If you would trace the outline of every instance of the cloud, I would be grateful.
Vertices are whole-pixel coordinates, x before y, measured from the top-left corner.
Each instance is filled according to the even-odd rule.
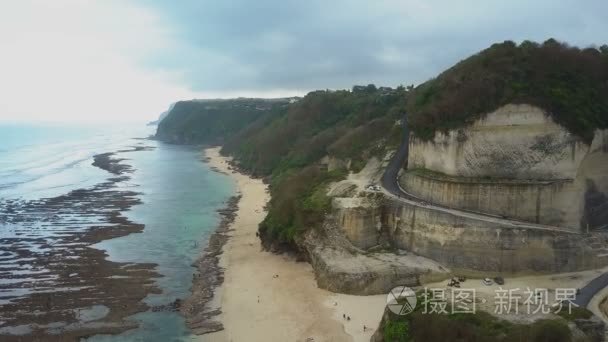
[[[150,64],[181,70],[186,80],[194,89],[202,91],[268,89],[310,90],[320,88],[344,88],[356,83],[373,83],[393,85],[422,82],[460,60],[494,43],[508,39],[519,41],[526,39],[542,41],[552,37],[583,46],[605,42],[608,34],[608,22],[602,19],[608,8],[607,2],[600,0],[587,2],[542,0],[533,2],[522,0],[505,2],[487,1],[462,1],[383,0],[377,1],[340,0],[279,1],[257,0],[213,1],[185,0],[176,5],[165,1],[142,2],[164,13],[163,18],[174,29],[175,49],[155,58]]]
[[[528,0],[495,1],[355,0],[278,0],[182,0],[178,1],[150,0],[121,1],[117,0],[21,0],[0,3],[0,94],[0,119],[64,120],[142,120],[152,118],[176,100],[202,97],[271,96],[302,94],[315,89],[348,88],[354,84],[373,83],[392,86],[422,82],[469,55],[500,41],[530,39],[540,41],[553,37],[581,46],[606,43],[608,39],[607,2],[603,0],[578,1]]]
[[[158,23],[158,14],[143,7],[131,6],[119,1],[21,1],[2,4],[0,11],[0,41],[2,45],[0,60],[0,119],[26,121],[56,121],[60,120],[79,121],[129,121],[146,120],[155,116],[177,98],[195,97],[195,93],[179,81],[179,71],[159,68],[144,68],[140,62],[147,56],[157,53],[169,45],[169,36]]]

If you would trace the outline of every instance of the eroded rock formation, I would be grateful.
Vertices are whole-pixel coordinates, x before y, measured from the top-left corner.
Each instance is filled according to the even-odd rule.
[[[401,177],[401,185],[408,192],[422,199],[450,207],[488,213],[521,220],[555,226],[576,231],[599,229],[607,225],[608,202],[606,198],[608,191],[608,131],[597,130],[590,146],[557,124],[540,108],[527,105],[507,105],[487,115],[467,128],[436,134],[432,141],[423,141],[415,137],[410,138],[408,169]]]
[[[352,185],[356,176],[333,187],[328,194],[334,195],[331,222],[353,248],[349,249],[354,264],[365,252],[382,250],[385,255],[399,251],[439,262],[438,269],[457,271],[461,273],[541,273],[564,272],[608,266],[608,236],[602,230],[608,222],[608,132],[598,130],[590,146],[555,123],[541,109],[527,105],[506,105],[466,128],[438,134],[429,142],[410,136],[408,165],[399,178],[402,189],[413,196],[409,198],[394,196],[385,192],[370,196],[357,191],[338,191]],[[320,285],[336,291],[345,291],[333,284],[326,275],[344,273],[339,263],[332,262],[326,247],[318,243],[309,247]],[[368,263],[348,292],[354,288],[367,292],[382,282],[395,284],[395,278],[372,263]],[[401,275],[412,274],[411,283],[423,273],[420,269],[391,266]],[[338,241],[335,237],[324,241]]]

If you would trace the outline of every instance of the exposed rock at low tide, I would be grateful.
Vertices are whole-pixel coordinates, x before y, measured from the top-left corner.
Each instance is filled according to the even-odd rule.
[[[236,216],[239,201],[242,196],[234,196],[229,199],[225,208],[218,210],[221,220],[219,226],[209,239],[208,244],[202,255],[193,265],[197,270],[193,277],[192,292],[191,296],[182,302],[180,308],[181,313],[186,317],[186,323],[193,333],[199,335],[223,330],[223,325],[215,319],[221,312],[212,301],[214,297],[215,289],[223,283],[224,277],[224,269],[219,265],[220,257],[223,252],[223,248],[229,237],[229,232]]]
[[[0,200],[0,226],[4,234],[0,241],[0,276],[3,280],[0,285],[0,341],[77,341],[83,337],[98,334],[117,334],[137,327],[137,323],[124,319],[149,307],[142,301],[148,294],[160,292],[153,279],[159,276],[154,269],[156,265],[149,263],[122,263],[109,261],[105,251],[90,247],[101,241],[143,231],[144,226],[128,219],[121,213],[140,203],[137,192],[126,190],[117,185],[130,179],[131,167],[120,162],[124,159],[115,158],[113,153],[104,153],[94,157],[94,165],[115,175],[106,181],[89,188],[75,190],[60,196],[35,200]],[[103,313],[91,321],[85,313],[98,307],[104,308]],[[149,147],[137,146],[120,152],[141,151]]]

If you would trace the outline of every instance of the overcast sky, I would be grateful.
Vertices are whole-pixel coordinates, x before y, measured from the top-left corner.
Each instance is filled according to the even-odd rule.
[[[278,1],[256,0],[133,0],[0,0],[0,121],[50,121],[147,120],[155,118],[173,102],[181,99],[244,96],[262,96],[269,97],[299,95],[315,89],[349,88],[354,84],[374,83],[380,85],[418,84],[473,53],[505,39],[543,41],[550,37],[579,46],[600,45],[608,42],[608,1],[604,0],[523,0],[497,1],[367,0],[282,0]]]

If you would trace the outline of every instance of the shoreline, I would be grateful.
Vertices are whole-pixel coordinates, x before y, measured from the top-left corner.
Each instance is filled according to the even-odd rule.
[[[217,210],[222,219],[216,229],[211,235],[207,244],[202,254],[192,265],[196,267],[196,271],[193,275],[191,292],[189,296],[180,302],[176,303],[180,311],[186,319],[186,324],[191,330],[193,334],[198,335],[220,331],[224,329],[223,324],[216,319],[221,312],[213,301],[215,292],[218,287],[222,285],[224,278],[224,268],[220,266],[220,257],[223,252],[224,247],[228,240],[231,227],[239,207],[240,195],[233,195],[228,200],[225,207]]]
[[[265,207],[270,198],[267,185],[260,179],[254,179],[235,170],[230,164],[230,159],[219,155],[219,147],[204,149],[204,159],[212,170],[229,175],[235,182],[237,195],[241,196],[234,220],[227,229],[228,239],[219,258],[219,268],[224,270],[224,282],[213,291],[213,298],[209,299],[209,308],[220,313],[215,319],[220,321],[224,330],[199,336],[201,341],[338,341],[369,341],[381,318],[386,296],[351,296],[334,293],[318,288],[312,267],[308,262],[296,262],[293,257],[264,251],[256,234],[259,224],[266,215]],[[353,319],[347,322],[341,318],[344,313]],[[364,323],[368,329],[363,331]]]

